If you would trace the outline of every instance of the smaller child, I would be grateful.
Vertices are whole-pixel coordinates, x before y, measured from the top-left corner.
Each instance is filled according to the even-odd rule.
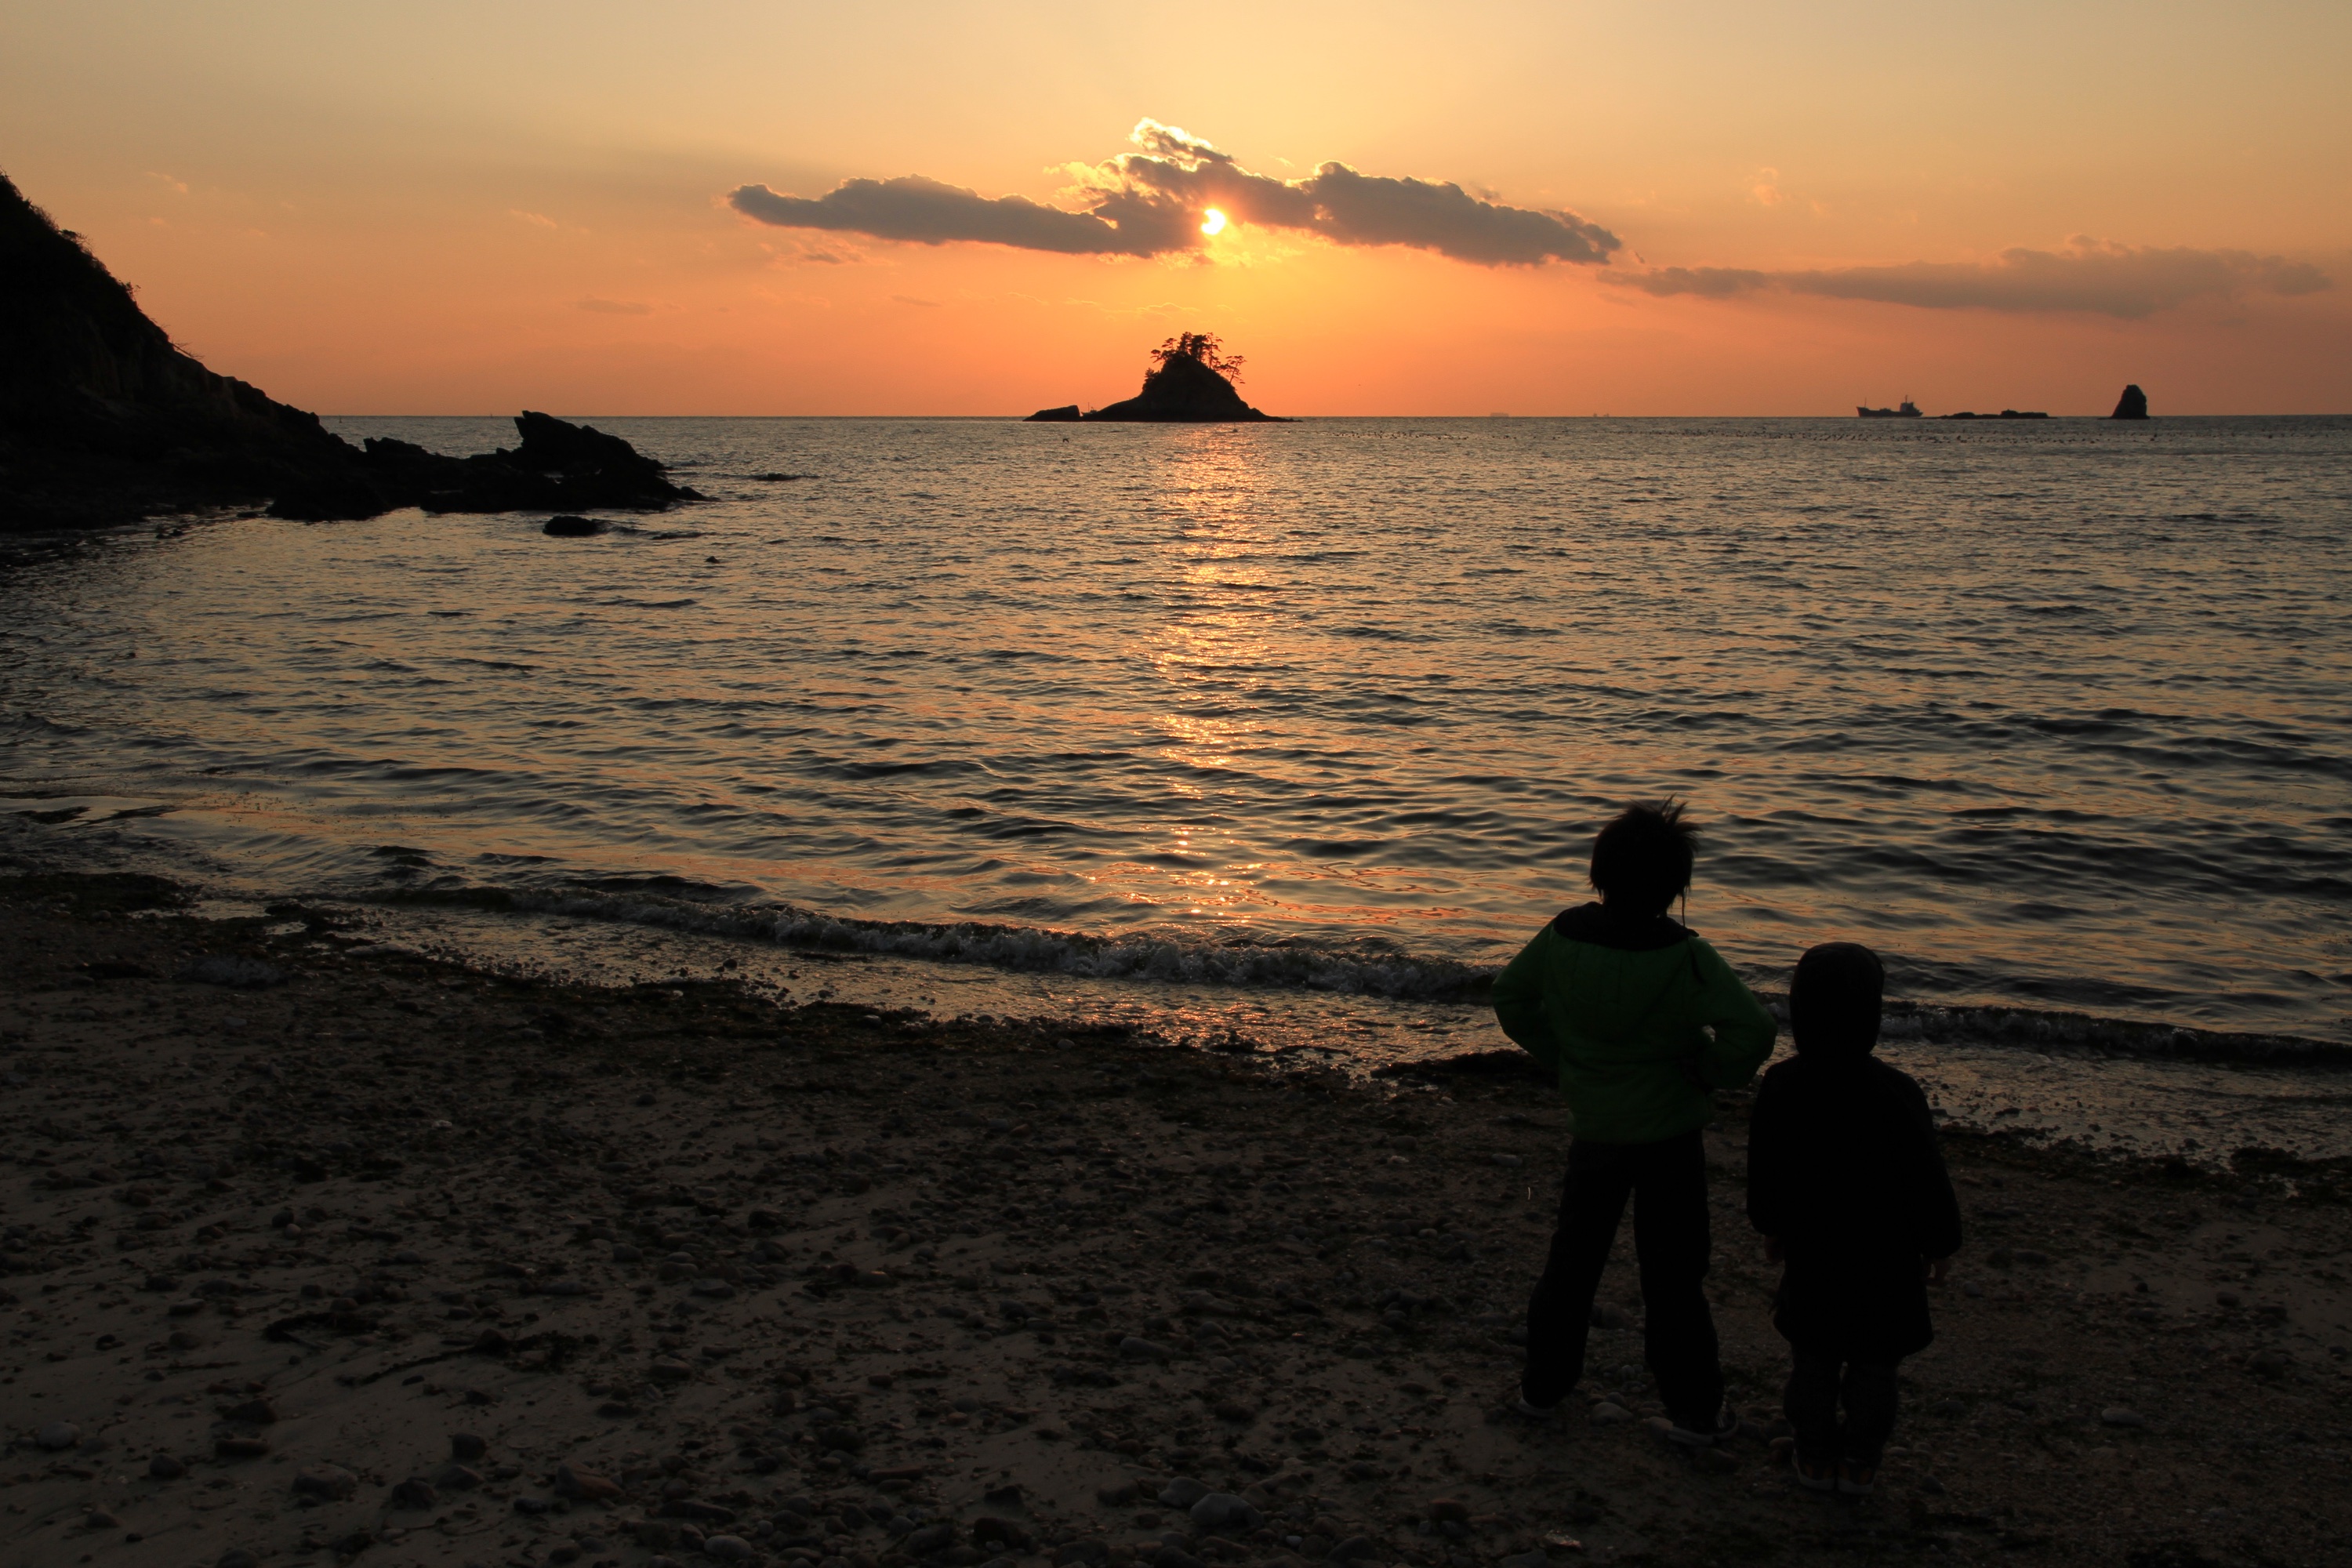
[[[1774,1323],[1793,1351],[1783,1410],[1794,1428],[1796,1479],[1809,1489],[1866,1496],[1896,1418],[1897,1364],[1933,1341],[1925,1284],[1941,1282],[1962,1237],[1958,1204],[1941,1156],[1925,1094],[1910,1077],[1871,1058],[1880,1023],[1884,971],[1875,954],[1856,943],[1830,943],[1808,950],[1798,964],[1789,997],[1795,1055],[1765,1073],[1753,1105],[1748,1152],[1749,1218],[1767,1241],[1768,1256],[1787,1265],[1775,1300]]]

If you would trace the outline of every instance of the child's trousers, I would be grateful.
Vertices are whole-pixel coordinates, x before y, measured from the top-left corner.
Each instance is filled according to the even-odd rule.
[[[1545,1268],[1529,1302],[1523,1395],[1530,1404],[1548,1408],[1564,1397],[1581,1377],[1591,1311],[1605,1263],[1629,1198],[1633,1205],[1635,1248],[1644,1307],[1645,1355],[1671,1418],[1692,1430],[1712,1430],[1724,1396],[1717,1336],[1702,1284],[1708,1271],[1711,1245],[1704,1147],[1698,1131],[1650,1143],[1607,1145],[1579,1139],[1570,1145],[1559,1219]]]
[[[1784,1394],[1784,1413],[1793,1427],[1799,1458],[1817,1466],[1842,1462],[1857,1468],[1876,1468],[1897,1418],[1897,1362],[1848,1361],[1832,1352],[1794,1348],[1792,1371]],[[1843,1425],[1838,1415],[1841,1403],[1845,1412]]]

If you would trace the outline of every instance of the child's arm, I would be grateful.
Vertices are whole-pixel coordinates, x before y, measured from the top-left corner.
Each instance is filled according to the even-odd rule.
[[[1906,1173],[1916,1244],[1920,1256],[1933,1265],[1954,1255],[1962,1246],[1962,1222],[1956,1194],[1942,1156],[1932,1117],[1924,1091],[1906,1076],[1905,1103],[1910,1169]]]
[[[1547,966],[1546,948],[1556,940],[1549,924],[1513,959],[1495,982],[1492,996],[1497,1020],[1507,1036],[1548,1068],[1558,1072],[1560,1050],[1542,1010],[1543,978]]]
[[[1727,1090],[1743,1085],[1769,1057],[1777,1034],[1777,1022],[1708,943],[1694,938],[1691,943],[1701,985],[1698,1022],[1713,1026],[1713,1043],[1702,1049],[1696,1065],[1706,1086]]]
[[[1786,1217],[1781,1211],[1781,1173],[1784,1152],[1778,1094],[1769,1074],[1759,1086],[1751,1107],[1748,1152],[1748,1213],[1752,1226],[1776,1251],[1779,1238],[1786,1234]]]

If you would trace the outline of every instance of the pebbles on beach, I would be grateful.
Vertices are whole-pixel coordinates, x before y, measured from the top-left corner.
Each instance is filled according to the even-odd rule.
[[[1771,1280],[1725,1214],[1713,1280],[1743,1436],[1696,1459],[1639,1431],[1663,1422],[1643,1364],[1635,1274],[1623,1242],[1593,1318],[1583,1421],[1529,1423],[1511,1416],[1524,1292],[1542,1257],[1558,1146],[1498,1163],[1486,1142],[1504,1116],[1551,1110],[1540,1089],[1503,1083],[1370,1086],[1054,1026],[938,1024],[819,1006],[782,1011],[719,984],[607,994],[515,984],[422,958],[257,943],[284,984],[245,992],[181,979],[171,948],[230,945],[168,918],[105,936],[108,956],[140,962],[157,1010],[61,1021],[40,979],[89,960],[94,930],[22,911],[0,920],[28,1001],[0,995],[0,1062],[45,1086],[5,1107],[18,1182],[1,1222],[21,1458],[0,1558],[45,1563],[106,1513],[184,1562],[544,1563],[745,1562],[837,1568],[1188,1568],[1728,1561],[1732,1540],[1795,1542],[1811,1562],[1850,1554],[1769,1465],[1784,1351],[1764,1318]],[[2315,1273],[2344,1245],[2339,1210],[2274,1205],[2267,1231],[2168,1227],[2107,1175],[1991,1144],[1954,1147],[1962,1181],[1996,1179],[2050,1261],[2011,1260],[1985,1299],[1939,1293],[1937,1346],[1907,1366],[1906,1458],[1889,1457],[1887,1498],[1944,1498],[1942,1534],[1990,1552],[2030,1527],[2050,1561],[2119,1562],[2149,1539],[2200,1448],[2312,1426],[2299,1403],[2342,1391],[2339,1362],[2303,1336],[2345,1300]],[[2266,1527],[2290,1560],[2336,1523],[2318,1432],[2270,1451],[2263,1485],[2317,1500]],[[2264,1265],[2255,1302],[2294,1301],[2285,1321],[2212,1305],[2202,1275],[2228,1251]],[[2063,1232],[2113,1216],[2172,1238],[2088,1262]],[[2114,1455],[2027,1469],[2001,1457],[2082,1443],[2097,1432]],[[1737,1200],[1737,1123],[1709,1139],[1725,1210]],[[220,1047],[219,1010],[233,999],[247,1037]]]

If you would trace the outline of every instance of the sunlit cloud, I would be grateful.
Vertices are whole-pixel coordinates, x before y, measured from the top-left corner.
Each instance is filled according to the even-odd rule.
[[[507,216],[518,221],[530,226],[552,230],[559,226],[555,220],[544,215],[520,209],[509,209]]]
[[[578,301],[578,309],[593,313],[640,316],[653,314],[653,305],[639,301],[612,300],[591,297]]]
[[[2333,281],[2312,265],[2240,250],[2140,247],[2077,236],[2058,251],[2013,247],[1985,262],[1919,262],[1808,270],[1672,267],[1629,274],[1603,274],[1609,281],[1652,294],[1727,299],[1774,291],[1940,310],[1975,309],[2024,312],[2088,312],[2135,320],[2201,299],[2234,299],[2255,293],[2295,297],[2328,289]]]
[[[762,184],[744,184],[728,195],[728,204],[746,217],[777,226],[840,231],[919,244],[987,243],[1059,254],[1150,257],[1201,249],[1210,237],[1238,225],[1298,231],[1346,247],[1406,246],[1486,266],[1602,263],[1623,244],[1613,233],[1567,210],[1516,208],[1474,195],[1454,183],[1365,174],[1341,163],[1324,163],[1307,179],[1287,180],[1249,172],[1231,154],[1181,130],[1145,118],[1129,136],[1139,151],[1068,169],[1076,183],[1057,207],[1016,195],[993,197],[919,175],[851,179],[818,198],[782,195]]]

